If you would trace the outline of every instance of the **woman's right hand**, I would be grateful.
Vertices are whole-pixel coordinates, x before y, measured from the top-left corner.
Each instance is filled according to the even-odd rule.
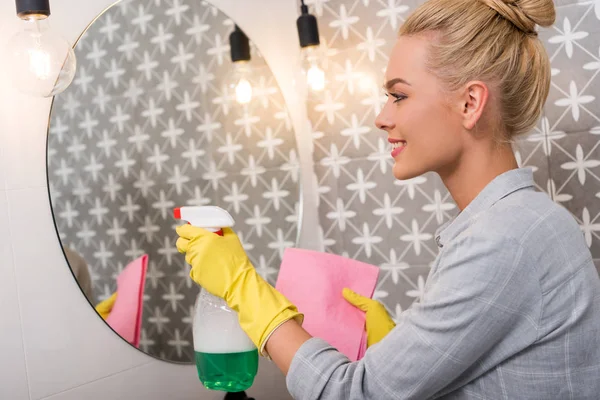
[[[396,325],[395,323],[383,305],[378,301],[362,296],[347,288],[343,290],[343,296],[348,302],[366,313],[367,348],[377,343],[383,339]]]

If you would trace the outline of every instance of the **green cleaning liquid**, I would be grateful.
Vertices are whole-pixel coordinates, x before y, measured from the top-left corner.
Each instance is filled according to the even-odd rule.
[[[255,348],[254,350],[234,353],[213,353],[195,352],[195,358],[199,379],[207,389],[231,392],[238,392],[247,390],[251,387],[258,369],[258,352]]]

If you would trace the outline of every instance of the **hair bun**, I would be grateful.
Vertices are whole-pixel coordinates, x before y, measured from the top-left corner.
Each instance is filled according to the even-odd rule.
[[[535,26],[538,25],[544,27],[550,26],[554,23],[556,16],[554,4],[552,0],[479,0],[494,10],[504,18],[514,24],[520,30],[528,34],[536,34]]]

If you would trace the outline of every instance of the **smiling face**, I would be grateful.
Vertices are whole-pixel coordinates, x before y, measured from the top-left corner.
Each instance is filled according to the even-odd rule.
[[[463,138],[464,128],[461,113],[457,106],[457,101],[447,92],[439,79],[427,70],[426,63],[430,36],[400,36],[392,51],[386,72],[385,87],[388,99],[376,120],[376,126],[387,132],[394,160],[393,171],[395,178],[403,180],[413,178],[429,171],[441,173],[450,171],[458,164],[464,148]]]

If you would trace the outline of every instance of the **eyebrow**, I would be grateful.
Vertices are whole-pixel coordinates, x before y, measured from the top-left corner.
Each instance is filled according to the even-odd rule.
[[[390,90],[394,85],[398,83],[402,83],[406,85],[411,86],[411,84],[404,79],[402,78],[395,78],[390,80],[389,80],[384,86],[385,89]]]

